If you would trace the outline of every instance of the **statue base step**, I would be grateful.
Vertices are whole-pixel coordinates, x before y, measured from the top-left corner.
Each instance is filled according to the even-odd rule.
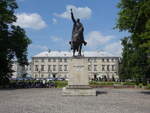
[[[84,85],[80,86],[82,85],[78,86],[80,85],[76,85],[74,86],[68,86],[63,88],[62,95],[67,96],[96,96],[96,90],[92,88],[89,86],[82,86]]]

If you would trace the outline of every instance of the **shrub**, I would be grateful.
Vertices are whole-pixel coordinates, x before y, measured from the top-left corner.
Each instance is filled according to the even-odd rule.
[[[94,85],[97,86],[95,85],[106,86],[111,86],[115,84],[120,84],[120,82],[100,82],[92,81],[91,80],[90,85]]]
[[[143,86],[143,84],[141,82],[138,86],[140,87],[138,88],[142,88]]]
[[[62,88],[66,86],[67,84],[68,86],[68,82],[66,81],[55,81],[55,84],[57,88]]]
[[[150,84],[149,84],[145,87],[148,89],[150,89]]]
[[[123,82],[123,85],[136,85],[136,83],[134,82]]]

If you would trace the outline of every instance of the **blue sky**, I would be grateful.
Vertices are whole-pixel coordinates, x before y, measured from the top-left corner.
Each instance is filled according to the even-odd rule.
[[[70,14],[69,9],[72,7],[76,18],[80,18],[82,23],[83,23],[85,29],[84,33],[85,39],[88,43],[87,46],[84,47],[84,51],[104,51],[112,54],[117,56],[120,55],[121,51],[120,39],[124,37],[127,33],[122,33],[117,30],[112,29],[115,25],[119,9],[116,8],[116,6],[119,1],[120,0],[17,0],[19,7],[16,11],[16,15],[18,18],[17,22],[14,24],[19,25],[25,29],[28,36],[32,41],[32,44],[29,46],[28,51],[29,55],[29,59],[40,52],[45,51],[49,49],[54,50],[65,51],[69,51],[70,49],[69,43],[68,43],[71,38],[72,26],[73,24],[70,18]]]

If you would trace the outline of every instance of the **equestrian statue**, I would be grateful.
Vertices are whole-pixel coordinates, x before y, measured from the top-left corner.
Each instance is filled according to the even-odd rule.
[[[73,22],[72,37],[70,42],[69,42],[71,46],[71,50],[73,50],[73,56],[75,56],[75,52],[77,51],[78,52],[78,56],[81,56],[82,45],[84,44],[85,46],[87,43],[84,39],[84,33],[83,35],[84,29],[84,28],[82,24],[83,23],[81,23],[79,18],[76,20],[75,20],[72,9],[71,10],[71,18]]]

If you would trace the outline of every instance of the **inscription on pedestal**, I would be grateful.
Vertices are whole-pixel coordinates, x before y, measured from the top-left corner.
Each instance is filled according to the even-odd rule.
[[[72,66],[77,70],[75,71],[81,71],[82,69],[83,67],[84,69],[84,65],[76,65]]]

